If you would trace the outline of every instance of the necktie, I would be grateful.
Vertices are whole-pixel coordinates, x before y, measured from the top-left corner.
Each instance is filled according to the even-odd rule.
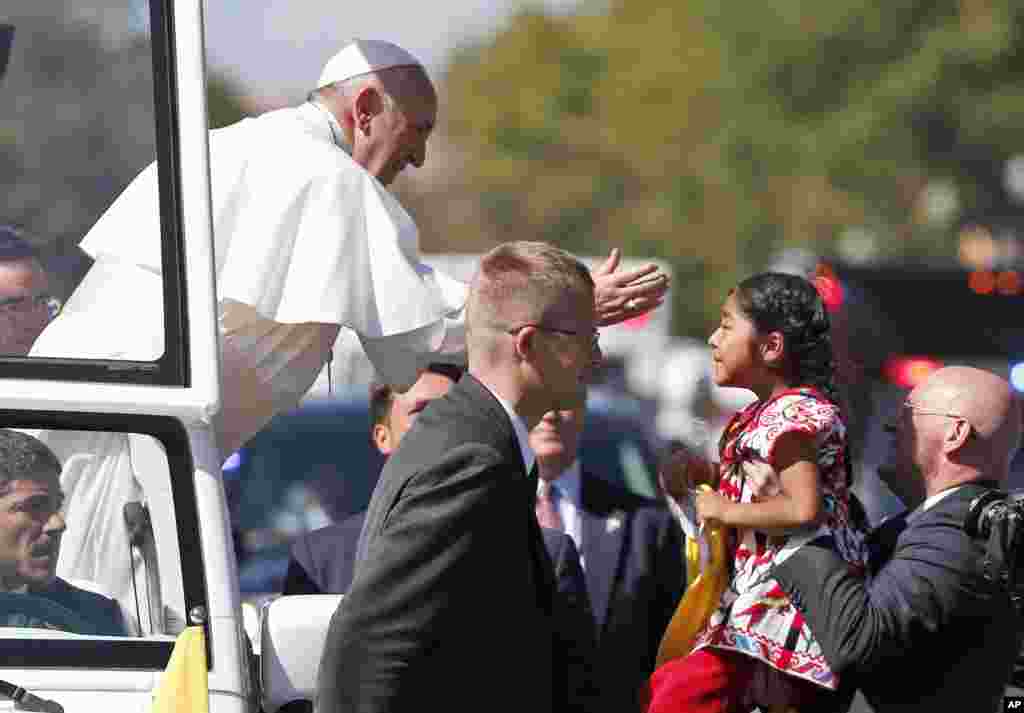
[[[560,531],[564,531],[564,526],[553,497],[552,487],[550,483],[540,479],[535,508],[539,524],[544,527]]]

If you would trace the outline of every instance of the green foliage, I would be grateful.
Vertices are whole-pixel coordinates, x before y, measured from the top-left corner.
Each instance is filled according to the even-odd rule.
[[[245,116],[245,112],[239,100],[241,93],[226,77],[213,73],[207,73],[207,103],[208,123],[211,128],[219,128],[236,122]]]
[[[673,291],[678,333],[705,335],[729,285],[766,265],[778,248],[796,245],[827,253],[847,227],[875,233],[880,252],[906,256],[953,256],[956,236],[951,226],[930,224],[921,208],[923,189],[932,181],[947,180],[957,187],[962,215],[1019,214],[1000,183],[1005,160],[1020,150],[1020,128],[1024,123],[1024,6],[1013,0],[778,0],[772,3],[704,0],[665,4],[654,0],[617,0],[598,11],[563,17],[525,9],[493,38],[456,53],[445,79],[446,134],[466,153],[461,189],[479,197],[477,219],[452,226],[451,237],[485,234],[493,241],[521,237],[551,240],[573,250],[597,254],[616,244],[631,256],[653,255],[672,261],[678,272]]]

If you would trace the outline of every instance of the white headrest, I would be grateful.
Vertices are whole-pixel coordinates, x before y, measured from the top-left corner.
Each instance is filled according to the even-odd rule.
[[[295,595],[280,597],[266,604],[261,611],[260,636],[260,669],[262,706],[265,713],[274,713],[287,703],[298,700],[312,701],[315,693],[318,668],[331,618],[344,595]]]

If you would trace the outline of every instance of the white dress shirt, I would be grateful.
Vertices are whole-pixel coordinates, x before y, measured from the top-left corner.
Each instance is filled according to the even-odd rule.
[[[926,499],[921,505],[910,513],[907,517],[907,522],[910,522],[917,517],[940,502],[947,497],[963,487],[963,485],[952,487],[934,494]]]
[[[485,388],[496,398],[511,420],[525,468],[526,473],[528,476],[535,462],[535,455],[529,445],[529,430],[523,420],[515,411],[509,403],[495,392],[488,386],[484,384]]]

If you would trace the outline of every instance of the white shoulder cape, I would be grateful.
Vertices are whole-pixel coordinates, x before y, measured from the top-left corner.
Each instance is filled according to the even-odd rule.
[[[349,326],[363,337],[377,338],[416,330],[436,323],[460,309],[466,293],[441,284],[433,270],[419,261],[417,226],[384,186],[332,142],[328,127],[316,107],[308,104],[271,112],[210,133],[213,220],[218,296],[251,306],[263,317],[281,323],[321,322]],[[81,247],[96,259],[107,256],[160,272],[157,170],[154,162],[135,179],[81,241]]]

